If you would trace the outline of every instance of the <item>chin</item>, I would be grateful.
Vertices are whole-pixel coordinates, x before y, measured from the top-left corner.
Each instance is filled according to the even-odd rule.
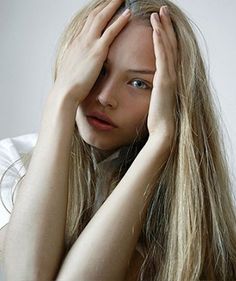
[[[83,140],[89,145],[97,149],[107,151],[111,151],[119,148],[122,145],[114,144],[114,141],[113,143],[111,139],[110,143],[109,141],[99,141],[96,137],[96,140],[93,139],[93,140],[89,138],[84,138],[82,137]]]

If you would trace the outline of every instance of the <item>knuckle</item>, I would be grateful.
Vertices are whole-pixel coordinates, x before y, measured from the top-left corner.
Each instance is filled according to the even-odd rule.
[[[87,17],[87,21],[90,20],[94,19],[94,18],[96,15],[96,10],[94,10],[90,12]]]
[[[97,14],[95,19],[97,22],[101,22],[105,20],[106,17],[105,16],[103,12],[101,12]]]
[[[115,34],[115,30],[109,27],[109,28],[106,29],[104,33],[105,33],[105,35],[109,37],[113,37]]]

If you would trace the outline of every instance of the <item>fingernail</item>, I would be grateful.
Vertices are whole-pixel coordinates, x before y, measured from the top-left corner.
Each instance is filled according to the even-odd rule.
[[[131,13],[128,7],[122,14],[124,16],[128,16],[126,17],[130,16]]]
[[[166,6],[163,7],[164,14],[168,16],[169,14],[168,7]]]

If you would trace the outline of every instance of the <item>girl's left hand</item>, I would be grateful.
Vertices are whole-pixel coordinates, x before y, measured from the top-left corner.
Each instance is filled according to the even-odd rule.
[[[175,33],[169,15],[164,12],[165,9],[163,5],[160,10],[160,18],[157,13],[152,13],[150,18],[153,29],[153,35],[154,51],[156,59],[156,70],[153,81],[153,86],[149,108],[147,123],[149,134],[149,138],[154,139],[164,146],[165,148],[171,146],[175,130],[174,114],[175,106],[175,98],[177,86],[176,82],[177,54],[177,42]]]

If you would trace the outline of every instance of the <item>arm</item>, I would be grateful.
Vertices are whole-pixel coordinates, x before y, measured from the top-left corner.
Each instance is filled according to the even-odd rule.
[[[48,98],[43,116],[39,138],[33,153],[27,173],[17,194],[15,205],[11,216],[6,235],[4,254],[4,268],[7,281],[28,280],[32,281],[39,280],[50,281],[54,279],[60,265],[63,252],[64,242],[64,232],[66,215],[68,166],[76,108],[72,103],[54,97],[60,93],[53,92]]]
[[[93,10],[88,16],[87,20],[79,34],[68,47],[58,67],[54,90],[46,107],[38,142],[35,149],[25,178],[19,191],[8,229],[5,250],[5,268],[7,281],[30,280],[49,281],[53,280],[60,266],[64,243],[64,232],[66,215],[67,197],[68,165],[71,147],[72,136],[74,128],[76,111],[78,106],[87,96],[94,85],[98,77],[108,53],[109,48],[114,39],[129,21],[130,13],[122,15],[103,32],[104,28],[109,22],[123,0],[115,0],[105,5],[101,5]]]
[[[147,124],[149,135],[149,139],[134,161],[125,175],[115,189],[88,224],[75,243],[65,259],[56,281],[62,281],[66,280],[71,281],[75,280],[92,281],[105,281],[110,280],[117,281],[124,280],[129,263],[139,237],[142,225],[151,196],[155,190],[151,190],[149,185],[156,173],[169,155],[169,150],[172,146],[172,143],[175,130],[174,111],[175,106],[176,84],[177,42],[172,24],[168,14],[163,13],[163,6],[160,12],[161,18],[161,22],[158,14],[156,20],[153,13],[150,19],[153,27],[153,39],[155,56],[157,59],[159,72],[155,72],[153,82],[154,86],[152,91],[149,109]],[[149,196],[145,199],[146,191]],[[171,39],[167,40],[166,34]]]
[[[155,190],[151,190],[149,185],[160,167],[166,159],[167,153],[154,139],[149,139],[143,148],[137,156],[125,175],[85,228],[73,246],[65,259],[56,281],[68,280],[99,281],[114,280],[112,281],[124,280],[129,264],[131,257],[136,246],[150,198]]]

